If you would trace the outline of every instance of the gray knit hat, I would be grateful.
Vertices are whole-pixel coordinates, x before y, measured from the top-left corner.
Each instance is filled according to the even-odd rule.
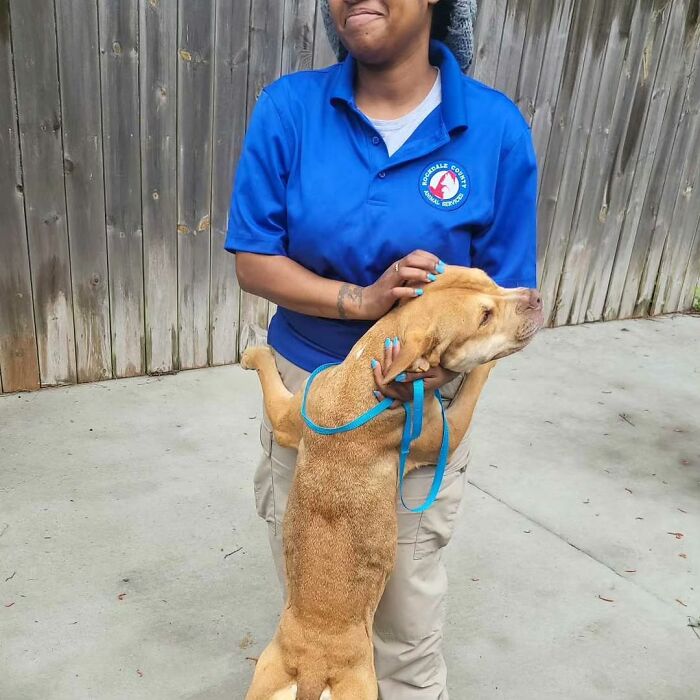
[[[455,56],[463,72],[467,71],[472,62],[474,50],[473,31],[477,13],[477,0],[441,0],[436,6],[435,12],[441,11],[443,7],[449,11],[449,18],[444,29],[444,35],[442,39]],[[338,36],[331,16],[327,0],[321,0],[321,7],[323,14],[324,24],[331,47],[339,61],[344,59],[347,53]]]

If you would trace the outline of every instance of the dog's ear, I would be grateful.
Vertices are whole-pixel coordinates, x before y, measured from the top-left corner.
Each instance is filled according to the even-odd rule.
[[[398,356],[392,363],[388,373],[384,378],[387,383],[391,382],[400,374],[412,368],[422,360],[428,365],[419,369],[424,370],[440,361],[432,357],[436,346],[436,340],[427,328],[407,331],[401,341],[401,348]]]

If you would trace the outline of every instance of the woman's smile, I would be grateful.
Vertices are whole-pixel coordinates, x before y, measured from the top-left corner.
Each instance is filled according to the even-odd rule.
[[[358,7],[350,11],[347,16],[345,22],[346,28],[357,27],[363,26],[375,20],[383,18],[383,14],[377,10],[369,8],[362,8]]]

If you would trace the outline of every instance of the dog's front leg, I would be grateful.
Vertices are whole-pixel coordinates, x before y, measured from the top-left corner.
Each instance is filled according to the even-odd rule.
[[[446,411],[446,415],[450,430],[449,454],[451,455],[464,437],[471,423],[475,408],[482,390],[496,361],[491,361],[472,370],[465,378],[450,406]],[[430,407],[430,413],[425,422],[422,435],[412,444],[409,462],[407,466],[409,470],[418,465],[433,462],[440,448],[442,441],[442,422],[438,404],[435,400]]]
[[[273,429],[276,442],[282,446],[297,449],[301,438],[301,430],[302,426],[300,413],[301,393],[292,395],[284,385],[279,374],[272,351],[266,347],[253,347],[246,350],[241,359],[241,368],[246,369],[256,369],[261,383],[265,408]]]

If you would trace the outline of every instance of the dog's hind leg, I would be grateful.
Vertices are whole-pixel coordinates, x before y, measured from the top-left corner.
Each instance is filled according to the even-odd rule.
[[[256,665],[253,680],[244,700],[296,700],[296,684],[295,677],[287,671],[277,639],[275,638],[262,653]]]
[[[284,447],[298,448],[301,437],[301,428],[302,424],[300,412],[301,394],[291,394],[284,385],[279,374],[272,351],[266,347],[253,347],[246,350],[241,359],[241,368],[246,369],[253,369],[257,370],[261,384],[265,409],[270,420],[277,443]]]
[[[331,696],[332,700],[377,700],[378,696],[378,690],[376,677],[371,658],[360,665],[350,669],[341,676],[336,682],[332,683],[331,690]]]
[[[495,365],[495,360],[474,369],[466,376],[455,397],[446,412],[450,433],[449,455],[451,455],[463,438],[469,428],[478,399],[491,371]],[[409,470],[418,465],[434,461],[442,442],[442,422],[437,401],[433,401],[430,408],[431,412],[428,420],[424,422],[424,429],[422,435],[412,444],[410,458],[407,466]]]

